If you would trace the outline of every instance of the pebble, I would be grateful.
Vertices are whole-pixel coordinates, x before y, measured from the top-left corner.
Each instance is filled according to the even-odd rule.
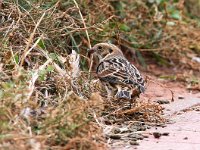
[[[151,129],[151,126],[147,125],[146,126],[147,129]]]
[[[160,138],[161,137],[161,133],[157,132],[153,132],[154,139],[155,138]]]
[[[130,138],[136,140],[143,140],[145,138],[143,137],[145,136],[134,133],[132,133],[127,136]]]
[[[128,127],[129,130],[133,132],[134,132],[138,131],[138,127],[136,126],[132,126]]]
[[[138,131],[137,128],[132,128],[128,130],[131,132],[137,132]]]
[[[141,134],[138,138],[139,140],[143,140],[144,138],[143,134],[142,136]]]
[[[127,136],[130,138],[134,138],[138,139],[138,134],[134,133],[131,133]]]
[[[111,125],[112,123],[110,120],[106,119],[104,121],[106,125]]]
[[[147,128],[144,121],[140,121],[142,122],[136,122],[132,124],[128,127],[130,131],[134,132],[139,131],[145,131]]]
[[[157,127],[162,127],[162,128],[166,127],[166,125],[161,123],[162,124],[156,124]]]
[[[112,133],[117,134],[121,132],[121,130],[119,128],[115,127],[112,129]]]
[[[180,96],[182,95],[178,96],[178,99],[184,99],[184,96]]]
[[[132,131],[130,130],[126,127],[121,127],[123,128],[120,128],[121,133],[126,133]]]
[[[149,136],[147,135],[143,135],[144,138],[149,138]]]
[[[133,145],[138,145],[140,144],[136,141],[130,141],[130,144]]]
[[[145,131],[146,129],[146,127],[145,126],[141,126],[137,128],[137,131]]]
[[[161,134],[164,136],[169,136],[169,132],[165,132]]]
[[[200,108],[194,108],[195,111],[200,111]]]
[[[144,118],[140,118],[137,120],[141,122],[138,124],[140,124],[144,125],[145,123],[145,122]]]
[[[129,140],[134,141],[138,141],[138,139],[136,138],[132,138]]]
[[[169,104],[171,102],[168,100],[156,100],[157,103],[162,104]]]
[[[108,136],[112,139],[121,139],[121,136],[116,134],[112,134]]]
[[[177,115],[182,115],[184,113],[182,112],[178,112]]]

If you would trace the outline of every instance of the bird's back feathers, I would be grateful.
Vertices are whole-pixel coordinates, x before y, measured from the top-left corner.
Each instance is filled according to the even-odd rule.
[[[125,57],[116,57],[108,59],[107,59],[103,61],[98,65],[97,70],[97,74],[101,81],[108,82],[112,84],[117,84],[131,88],[133,88],[137,87],[140,92],[144,92],[144,81],[136,67],[129,62],[128,61]]]

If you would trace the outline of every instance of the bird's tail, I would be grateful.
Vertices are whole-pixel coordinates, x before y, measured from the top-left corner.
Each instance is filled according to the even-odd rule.
[[[133,94],[129,91],[125,90],[121,90],[120,92],[119,90],[115,96],[117,99],[131,99],[131,94]]]

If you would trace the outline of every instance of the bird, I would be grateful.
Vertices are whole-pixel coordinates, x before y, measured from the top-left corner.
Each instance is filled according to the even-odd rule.
[[[95,56],[98,58],[98,64],[96,68],[96,72],[97,76],[104,86],[107,92],[108,97],[109,99],[113,97],[117,99],[126,99],[130,100],[130,106],[131,104],[133,99],[137,98],[142,93],[144,93],[145,89],[145,85],[144,80],[137,68],[131,63],[127,60],[120,49],[116,45],[109,43],[99,43],[94,45],[90,50],[89,48],[89,55],[93,54]]]

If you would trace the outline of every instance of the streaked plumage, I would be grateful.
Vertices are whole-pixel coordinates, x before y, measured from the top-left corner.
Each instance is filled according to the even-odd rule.
[[[128,61],[124,56],[121,50],[116,46],[112,44],[106,43],[99,43],[94,46],[90,51],[90,52],[95,54],[98,58],[99,62],[98,66],[96,70],[97,75],[101,82],[104,84],[109,96],[115,96],[115,98],[131,99],[137,96],[145,90],[144,83],[144,81],[137,68]]]

